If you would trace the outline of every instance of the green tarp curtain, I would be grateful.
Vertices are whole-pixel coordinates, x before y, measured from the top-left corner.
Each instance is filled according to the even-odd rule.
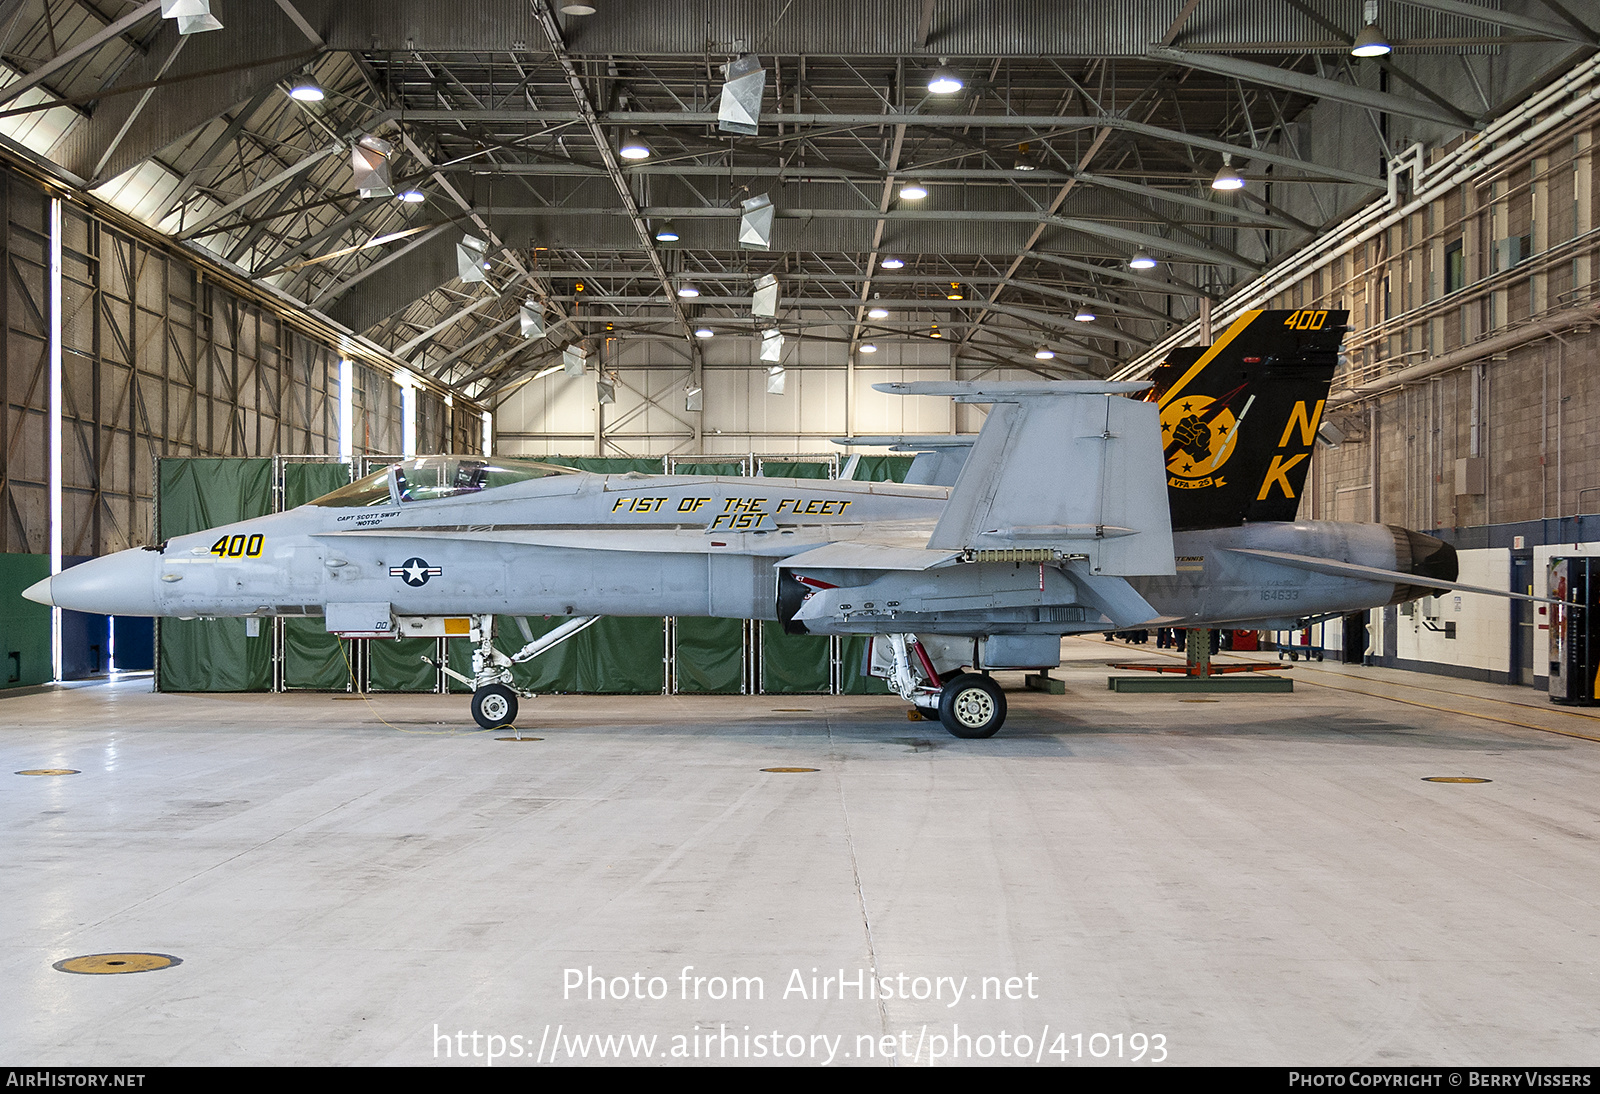
[[[437,657],[437,639],[432,638],[366,639],[368,658],[368,691],[431,692],[435,690],[438,674],[433,662]]]
[[[283,685],[291,689],[346,690],[350,682],[351,670],[346,658],[355,658],[353,643],[346,643],[343,651],[337,637],[327,633],[322,618],[299,619],[284,619]],[[283,509],[292,509],[343,487],[351,481],[351,466],[345,462],[289,461],[283,463]]]
[[[40,684],[50,680],[53,674],[51,658],[51,608],[22,598],[23,590],[50,575],[50,556],[37,554],[0,553],[0,688]]]
[[[649,474],[663,474],[664,462],[662,458],[592,457],[551,456],[547,457],[532,457],[543,463],[603,474],[623,474],[629,472],[639,472]]]
[[[678,693],[735,694],[740,693],[743,677],[743,620],[715,618],[679,618],[676,623],[675,655]]]
[[[812,462],[808,461],[792,462],[763,461],[761,475],[765,477],[777,477],[801,479],[826,479],[831,477],[831,465],[825,462]]]
[[[876,455],[862,455],[857,463],[853,478],[857,481],[884,481],[903,482],[913,460],[913,456]]]
[[[730,461],[726,462],[716,462],[676,463],[671,472],[675,475],[694,475],[740,477],[744,475],[746,465],[741,461]]]
[[[830,640],[824,636],[784,634],[782,625],[775,621],[763,621],[761,628],[762,654],[762,691],[766,694],[802,694],[827,692],[830,688]]]
[[[885,680],[862,673],[863,662],[870,638],[864,635],[849,635],[842,639],[841,672],[841,693],[854,695],[873,694],[887,694],[889,689]]]
[[[271,626],[262,626],[259,638],[246,638],[244,620],[234,618],[211,620],[158,620],[158,688],[163,691],[253,691],[271,688]],[[160,540],[266,514],[271,510],[271,459],[218,459],[198,458],[159,460]]]

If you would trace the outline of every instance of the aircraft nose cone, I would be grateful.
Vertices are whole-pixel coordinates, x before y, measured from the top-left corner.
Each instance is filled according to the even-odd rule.
[[[160,614],[156,599],[156,568],[161,556],[157,553],[139,548],[90,560],[67,569],[29,588],[24,594],[35,601],[73,610],[101,614],[133,616],[151,616]]]

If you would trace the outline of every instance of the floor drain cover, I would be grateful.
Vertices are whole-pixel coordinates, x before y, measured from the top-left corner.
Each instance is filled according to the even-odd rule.
[[[132,973],[150,971],[171,967],[182,963],[180,958],[164,954],[131,952],[95,954],[69,958],[54,963],[53,968],[70,973],[94,975]]]
[[[50,769],[27,769],[14,772],[19,775],[32,776],[56,776],[73,775],[81,772],[74,769],[52,768]]]
[[[1438,783],[1469,784],[1475,784],[1488,783],[1493,781],[1485,778],[1467,777],[1424,777],[1422,781]]]
[[[809,767],[769,767],[769,768],[760,769],[764,772],[777,773],[807,773],[820,771],[820,769]]]

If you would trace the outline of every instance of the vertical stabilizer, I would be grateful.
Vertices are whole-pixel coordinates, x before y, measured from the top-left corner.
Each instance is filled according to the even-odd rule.
[[[917,382],[874,385],[891,393],[954,396],[958,401],[994,404],[961,470],[947,505],[927,546],[973,553],[1006,552],[1004,558],[1082,557],[1092,573],[1115,575],[1173,574],[1174,568],[1171,530],[1165,494],[1158,410],[1152,403],[1117,397],[1149,386],[1142,383],[1062,381],[1054,382]]]
[[[1159,408],[1172,528],[1182,530],[1236,526],[1246,522],[1295,520],[1348,315],[1344,310],[1246,311],[1209,348],[1176,350],[1154,375],[1150,397]]]

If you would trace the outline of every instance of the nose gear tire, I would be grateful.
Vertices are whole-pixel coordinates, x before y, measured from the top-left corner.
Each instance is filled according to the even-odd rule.
[[[967,739],[983,739],[993,736],[1003,725],[1006,715],[1006,702],[1002,690],[989,678],[978,674],[968,673],[959,676],[945,685],[941,691],[938,709],[939,720],[950,733],[957,737]]]
[[[515,722],[518,711],[518,697],[509,687],[497,684],[481,688],[474,692],[471,702],[472,717],[480,727],[491,730],[510,726]]]

